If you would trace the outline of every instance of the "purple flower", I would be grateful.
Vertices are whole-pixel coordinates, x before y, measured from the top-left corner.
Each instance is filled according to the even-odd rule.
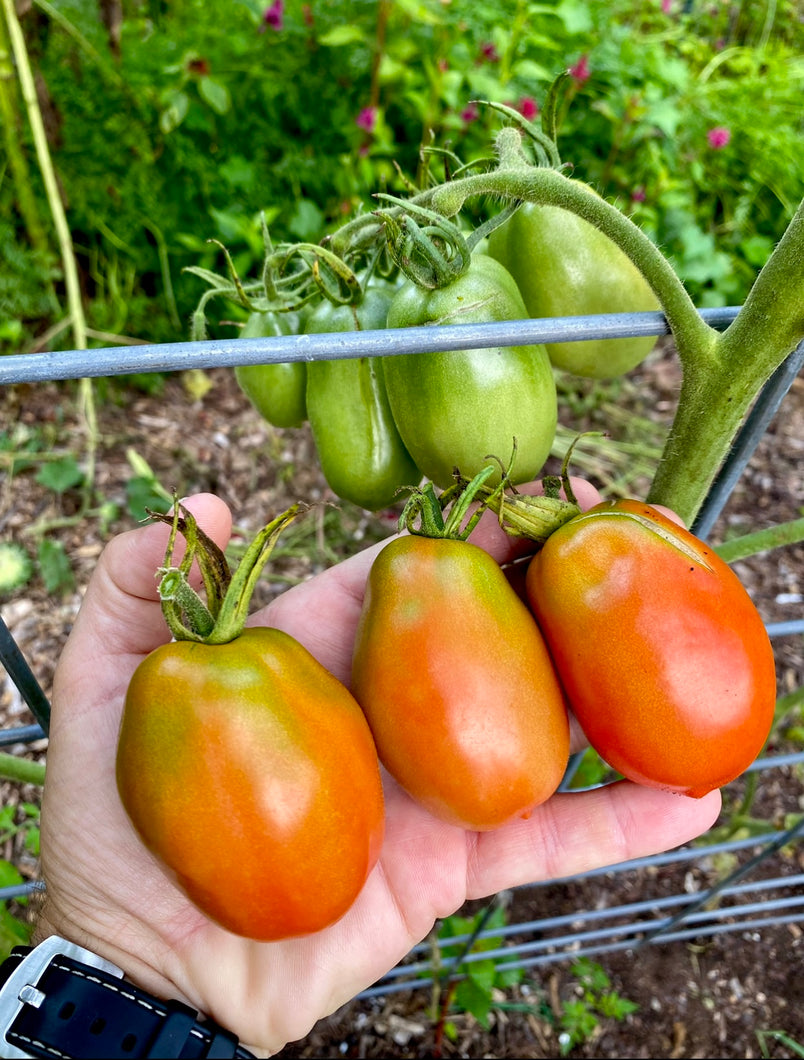
[[[569,73],[573,80],[579,85],[585,83],[589,78],[591,73],[589,63],[588,55],[583,54],[575,64],[569,68]]]
[[[273,4],[265,10],[263,17],[263,22],[259,30],[260,33],[265,32],[265,28],[269,27],[278,32],[282,30],[283,24],[284,0],[274,0]]]
[[[522,116],[529,121],[533,120],[539,114],[539,107],[535,100],[531,97],[523,97],[519,102],[517,108]]]
[[[646,193],[644,187],[641,186],[634,189],[631,195],[632,202],[639,203],[646,201]]]
[[[486,42],[481,45],[481,62],[490,62],[495,63],[499,61],[499,54],[494,43],[492,42]]]
[[[460,114],[461,119],[466,126],[477,119],[479,115],[479,111],[477,105],[474,103],[469,103]]]
[[[707,138],[710,146],[714,149],[721,149],[727,146],[731,138],[731,131],[727,128],[720,125],[709,130],[707,134]]]
[[[377,116],[376,108],[369,106],[362,109],[357,116],[355,120],[356,125],[368,133],[373,133],[376,124]]]

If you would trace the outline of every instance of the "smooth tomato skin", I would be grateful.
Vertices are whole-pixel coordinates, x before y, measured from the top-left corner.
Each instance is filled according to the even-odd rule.
[[[368,719],[382,763],[413,798],[442,820],[472,830],[490,830],[527,815],[557,789],[565,770],[569,751],[568,717],[562,693],[538,627],[494,560],[481,548],[466,542],[406,536],[393,540],[378,555],[371,570],[358,629],[353,660],[352,689]]]
[[[263,365],[238,365],[235,369],[235,375],[239,385],[251,403],[267,422],[278,428],[300,427],[306,420],[306,384],[307,368],[304,362],[282,362]],[[269,337],[292,333],[298,325],[298,318],[293,314],[282,314],[254,312],[249,317],[240,333],[240,338]]]
[[[508,464],[516,437],[517,453],[511,477],[515,484],[535,479],[549,455],[556,431],[557,405],[555,382],[544,346],[529,346],[425,353],[386,357],[383,366],[390,407],[405,445],[422,473],[442,488],[452,484],[455,465],[469,479],[487,465],[489,454]],[[468,271],[446,287],[427,291],[408,281],[398,289],[388,313],[388,327],[485,323],[527,318],[527,311],[512,276],[488,255],[474,254]]]
[[[142,840],[190,898],[206,914],[233,933],[265,942],[315,932],[338,920],[354,902],[379,855],[384,829],[384,805],[377,753],[365,719],[352,695],[293,638],[276,629],[250,628],[229,644],[210,646],[189,641],[173,642],[157,649],[140,664],[128,688],[117,753],[117,782],[121,800]]]
[[[488,253],[508,268],[516,281],[531,318],[545,318],[659,310],[658,300],[637,267],[609,238],[589,223],[571,212],[557,207],[527,203],[489,236]],[[616,338],[545,344],[553,366],[579,376],[594,378],[617,377],[636,367],[656,345],[656,337]]]
[[[612,767],[634,782],[698,798],[735,778],[757,757],[771,729],[777,695],[773,650],[759,613],[736,575],[705,543],[647,504],[629,499],[597,505],[559,528],[530,563],[526,577],[526,596],[545,636],[570,705],[592,746]]]
[[[421,477],[397,430],[387,397],[381,358],[362,358],[312,361],[307,367],[306,403],[311,427],[323,473],[331,489],[340,497],[373,512],[394,504],[398,488],[417,484]],[[334,306],[328,302],[321,302],[307,321],[306,332],[313,333],[384,329],[393,289],[390,285],[375,280],[358,306]]]

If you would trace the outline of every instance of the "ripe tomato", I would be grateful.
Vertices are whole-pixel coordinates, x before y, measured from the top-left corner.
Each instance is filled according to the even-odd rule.
[[[248,628],[230,643],[209,645],[186,640],[163,645],[141,662],[128,688],[117,755],[117,781],[121,800],[146,846],[166,865],[184,891],[207,915],[237,935],[267,941],[316,932],[338,919],[353,904],[380,852],[384,823],[383,795],[376,751],[366,721],[352,695],[293,638],[274,628]]]
[[[561,690],[537,625],[495,561],[479,547],[462,540],[434,539],[412,535],[395,538],[380,552],[371,569],[357,634],[353,662],[353,692],[368,718],[382,763],[409,794],[435,815],[464,829],[487,830],[524,817],[554,792],[563,776],[569,753],[568,719]]]
[[[557,411],[555,383],[544,346],[527,346],[427,353],[387,357],[383,367],[390,406],[402,439],[421,472],[442,488],[450,485],[455,465],[469,479],[487,463],[490,454],[507,464],[516,438],[517,455],[510,479],[518,483],[535,478],[549,455],[555,434]],[[474,254],[468,270],[444,288],[424,289],[409,280],[398,290],[388,312],[388,327],[482,323],[526,318],[527,312],[511,274],[486,254]]]
[[[557,207],[527,203],[489,236],[488,253],[512,272],[531,318],[575,316],[657,310],[659,303],[640,271],[610,239],[591,224],[569,211]],[[621,339],[600,339],[546,344],[547,353],[555,366],[576,375],[595,378],[616,377],[632,369],[643,360],[655,345],[655,336]]]
[[[566,523],[551,535],[527,568],[526,594],[546,639],[570,705],[592,746],[614,768],[636,783],[699,797],[739,775],[756,757],[767,738],[773,719],[776,694],[774,655],[761,618],[735,573],[704,543],[651,506],[632,500],[601,503]]]
[[[306,366],[304,362],[283,362],[261,365],[240,365],[235,368],[235,376],[241,388],[252,404],[267,422],[278,428],[298,427],[306,420]],[[240,338],[271,337],[291,333],[298,325],[298,317],[294,314],[253,312],[240,332]]]

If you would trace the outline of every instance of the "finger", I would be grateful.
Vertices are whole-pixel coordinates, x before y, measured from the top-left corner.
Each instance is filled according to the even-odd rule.
[[[721,804],[720,792],[716,790],[701,799],[693,799],[621,781],[604,787],[577,794],[557,794],[535,811],[529,821],[521,821],[494,832],[478,833],[468,862],[467,898],[482,897],[513,886],[544,880],[575,876],[596,868],[651,855],[680,845],[707,831],[718,817]]]

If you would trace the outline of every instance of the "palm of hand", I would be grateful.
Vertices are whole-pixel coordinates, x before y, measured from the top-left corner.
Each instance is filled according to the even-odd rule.
[[[526,820],[491,833],[469,833],[440,822],[418,807],[390,778],[386,778],[386,836],[380,860],[352,909],[335,925],[311,937],[261,944],[235,936],[213,924],[185,899],[138,840],[118,799],[114,771],[116,740],[126,687],[140,659],[168,638],[155,592],[154,572],[163,560],[167,528],[154,525],[119,536],[105,550],[57,670],[42,822],[42,864],[48,892],[37,935],[57,932],[117,962],[133,980],[159,996],[180,998],[228,1028],[257,1053],[273,1052],[306,1034],[313,1024],[381,976],[427,934],[436,918],[449,915],[467,900],[536,880],[571,874],[678,844],[707,829],[719,810],[718,795],[696,802],[623,783],[581,795],[556,795]],[[336,676],[348,683],[352,644],[366,577],[376,546],[280,596],[268,609],[250,621],[280,627],[301,641]],[[222,545],[228,540],[231,516],[223,503],[205,494],[188,502],[202,527]],[[514,547],[489,520],[473,538],[502,560]]]

